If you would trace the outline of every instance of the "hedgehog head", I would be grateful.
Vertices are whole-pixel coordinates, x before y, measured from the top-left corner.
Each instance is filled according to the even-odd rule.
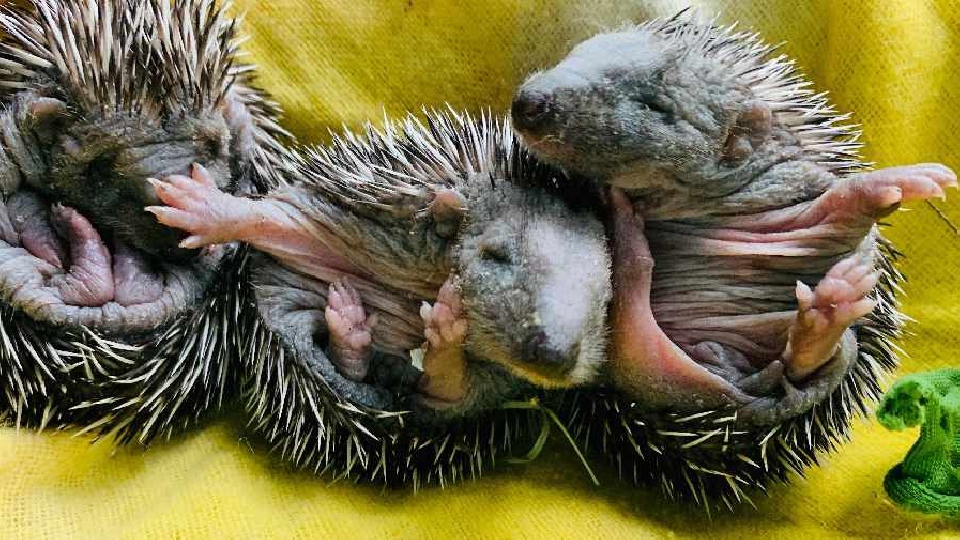
[[[667,21],[659,20],[598,35],[579,44],[556,67],[531,75],[516,93],[511,109],[514,126],[531,149],[544,160],[580,174],[628,188],[667,188],[696,195],[719,196],[741,187],[744,179],[756,176],[756,170],[786,159],[800,158],[824,164],[828,169],[844,169],[856,165],[856,133],[845,127],[832,125],[840,119],[822,95],[815,95],[787,58],[767,58],[772,48],[754,35],[676,17]]]
[[[459,237],[456,270],[460,278],[464,309],[468,322],[467,351],[477,358],[489,359],[504,366],[516,375],[545,387],[568,387],[592,380],[604,358],[606,342],[606,308],[611,296],[610,259],[601,222],[586,211],[573,210],[556,196],[536,187],[522,187],[507,181],[492,182],[487,173],[470,180],[464,189],[470,204]]]

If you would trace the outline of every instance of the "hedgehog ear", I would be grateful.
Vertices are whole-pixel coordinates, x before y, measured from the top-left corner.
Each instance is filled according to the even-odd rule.
[[[746,132],[751,139],[766,139],[772,129],[772,112],[769,106],[765,102],[755,100],[747,103],[737,120],[737,125]]]
[[[767,140],[772,130],[772,112],[768,105],[760,101],[749,101],[737,116],[723,147],[722,161],[729,164],[738,165]]]
[[[32,131],[42,140],[50,139],[56,135],[66,124],[69,114],[69,109],[66,103],[58,99],[46,97],[37,97],[23,102],[20,111],[20,125]]]
[[[463,196],[454,189],[444,189],[436,192],[429,206],[429,213],[434,222],[437,234],[442,238],[451,238],[455,237],[459,229],[464,216],[465,208],[465,200]]]

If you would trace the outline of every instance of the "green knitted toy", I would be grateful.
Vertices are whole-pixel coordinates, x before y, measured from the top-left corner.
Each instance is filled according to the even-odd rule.
[[[960,369],[943,369],[902,377],[885,395],[877,415],[881,424],[892,430],[900,430],[917,425],[921,426],[920,435],[901,463],[889,471],[884,482],[887,493],[896,502],[912,510],[960,518]]]

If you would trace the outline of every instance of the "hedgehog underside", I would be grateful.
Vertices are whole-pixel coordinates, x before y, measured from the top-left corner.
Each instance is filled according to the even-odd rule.
[[[73,425],[100,437],[111,435],[120,443],[135,441],[145,444],[158,436],[169,436],[197,423],[210,412],[220,409],[237,388],[235,363],[240,346],[242,293],[241,279],[243,251],[227,249],[215,268],[203,294],[194,304],[166,322],[147,331],[106,332],[82,326],[54,326],[0,301],[0,332],[4,337],[0,351],[0,387],[0,417],[19,426],[39,427]]]
[[[567,392],[554,404],[573,434],[594,452],[604,456],[615,466],[619,475],[637,485],[658,486],[670,499],[689,500],[710,508],[722,505],[729,508],[750,499],[750,491],[763,490],[772,482],[788,482],[792,474],[803,475],[805,468],[818,464],[820,454],[833,450],[850,437],[850,423],[853,418],[867,414],[869,405],[879,399],[881,379],[898,366],[896,339],[901,335],[903,319],[898,310],[897,292],[904,278],[894,263],[901,256],[886,239],[878,237],[877,268],[880,278],[874,294],[879,302],[873,313],[854,328],[858,344],[858,356],[836,388],[825,398],[800,415],[772,425],[745,424],[734,410],[723,409],[681,413],[671,412],[651,413],[626,394],[609,389]]]
[[[417,405],[415,398],[420,395],[417,386],[421,372],[413,366],[411,357],[379,350],[371,360],[370,372],[361,382],[344,377],[327,355],[329,338],[324,317],[329,284],[287,268],[266,255],[251,256],[251,279],[260,323],[282,343],[285,356],[278,358],[276,362],[292,362],[322,383],[323,391],[374,415],[398,413],[404,411],[413,422],[416,416],[426,425],[435,418],[425,409]],[[405,343],[408,349],[415,349],[420,342]]]
[[[265,255],[251,256],[252,316],[244,332],[242,398],[250,417],[249,424],[284,458],[297,467],[342,478],[361,479],[390,486],[438,484],[442,485],[479,476],[501,454],[522,453],[531,446],[540,427],[540,416],[528,410],[494,409],[447,417],[408,407],[419,374],[406,359],[403,370],[392,364],[373,365],[371,377],[361,383],[343,378],[324,353],[323,312],[325,284],[283,267]]]

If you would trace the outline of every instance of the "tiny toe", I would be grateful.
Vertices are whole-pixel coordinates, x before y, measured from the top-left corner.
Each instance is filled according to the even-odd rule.
[[[425,325],[429,326],[432,322],[432,305],[425,301],[421,303],[420,311],[420,315],[422,320],[424,321]]]
[[[344,316],[349,320],[357,324],[362,323],[366,319],[364,310],[362,306],[360,305],[349,303],[344,309]]]
[[[877,305],[877,301],[871,298],[866,298],[851,304],[851,315],[854,320],[858,318],[863,317],[871,313]]]
[[[325,320],[327,324],[328,330],[332,334],[337,334],[343,331],[344,324],[343,318],[337,310],[328,305],[324,312]]]
[[[218,187],[214,179],[209,173],[209,172],[205,167],[198,163],[194,163],[191,167],[191,175],[193,179],[200,182],[204,185],[211,188],[218,188]]]
[[[875,272],[871,272],[860,278],[860,280],[854,285],[854,289],[861,294],[867,294],[875,288],[879,280],[879,274]]]
[[[435,325],[440,326],[448,325],[453,320],[452,314],[448,306],[445,304],[439,302],[433,306],[432,319]]]
[[[833,302],[837,298],[841,296],[846,281],[832,277],[824,277],[816,287],[815,292],[816,297],[814,301],[816,305],[821,306]]]
[[[171,185],[179,189],[186,190],[192,190],[196,186],[197,182],[191,178],[183,175],[169,175],[166,180],[167,184]]]
[[[356,288],[344,277],[343,288],[346,292],[350,300],[354,303],[358,305],[362,303],[360,295]]]
[[[206,241],[204,237],[200,236],[189,236],[178,244],[181,249],[185,249],[190,250],[199,249],[207,246],[211,244],[210,242]]]
[[[912,199],[925,199],[934,198],[945,199],[946,195],[941,186],[934,179],[924,176],[915,179],[916,192],[910,194]]]
[[[328,306],[336,310],[341,310],[344,305],[343,297],[341,295],[335,283],[330,286],[328,293]]]
[[[858,260],[857,260],[855,264],[850,267],[842,276],[843,280],[851,283],[855,283],[868,274],[873,271],[873,266],[869,264],[865,264]]]
[[[426,328],[424,334],[429,343],[431,347],[438,348],[442,343],[439,333],[435,329],[431,328]]]
[[[856,257],[847,257],[839,262],[830,269],[826,275],[828,278],[833,277],[838,277],[842,276],[851,268],[856,265]]]
[[[797,281],[796,286],[796,295],[798,302],[799,310],[806,310],[811,307],[815,299],[815,295],[812,289],[807,285],[800,281]]]

